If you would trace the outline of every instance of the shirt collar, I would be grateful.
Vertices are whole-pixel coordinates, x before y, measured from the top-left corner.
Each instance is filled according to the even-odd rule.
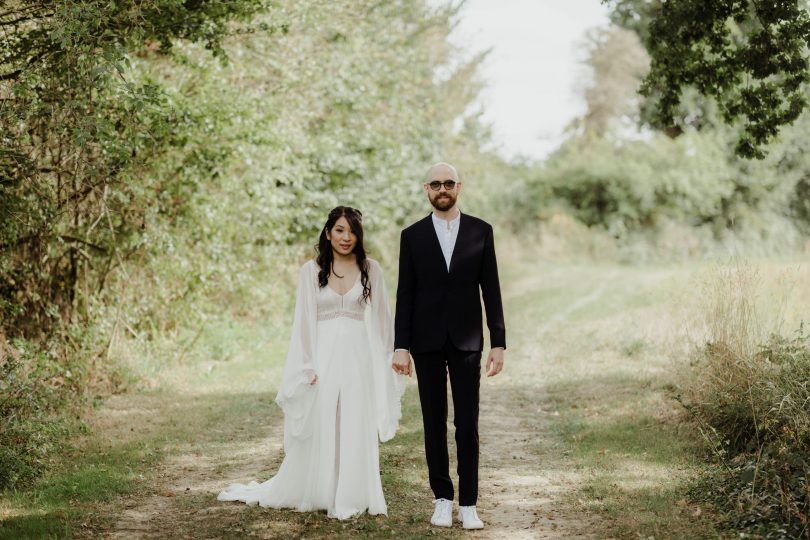
[[[459,210],[456,216],[452,219],[448,221],[438,217],[434,211],[431,215],[434,226],[440,226],[445,227],[451,229],[455,228],[460,220],[461,212]]]

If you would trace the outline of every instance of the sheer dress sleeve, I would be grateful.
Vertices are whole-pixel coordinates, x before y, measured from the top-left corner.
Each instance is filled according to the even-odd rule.
[[[384,442],[391,439],[396,433],[401,415],[401,397],[405,389],[406,376],[396,374],[392,368],[394,348],[394,322],[391,312],[388,295],[381,266],[375,260],[369,260],[369,278],[371,290],[371,306],[368,310],[367,324],[369,331],[372,355],[372,365],[377,426],[380,440]]]
[[[314,359],[317,324],[317,274],[314,261],[310,260],[300,268],[291,337],[281,382],[275,401],[284,411],[285,448],[288,440],[296,438],[302,439],[311,435],[311,413],[316,394],[315,385],[310,384],[314,371]]]

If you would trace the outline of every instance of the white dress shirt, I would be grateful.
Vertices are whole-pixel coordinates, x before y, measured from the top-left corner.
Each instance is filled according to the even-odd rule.
[[[460,221],[460,211],[458,211],[455,217],[449,221],[438,217],[435,213],[432,213],[432,220],[446,263],[447,268],[449,272],[452,255],[458,234],[458,228]]]

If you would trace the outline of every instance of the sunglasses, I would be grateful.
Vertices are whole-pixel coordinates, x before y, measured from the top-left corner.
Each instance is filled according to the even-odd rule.
[[[457,183],[453,180],[447,180],[443,181],[432,181],[427,184],[433,191],[437,191],[441,188],[442,184],[446,190],[449,191],[454,189]]]

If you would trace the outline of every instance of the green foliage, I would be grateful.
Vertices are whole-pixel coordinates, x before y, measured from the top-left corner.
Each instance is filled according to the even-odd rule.
[[[0,45],[0,334],[24,346],[47,356],[32,354],[26,384],[33,388],[52,379],[39,364],[70,370],[76,382],[38,400],[58,420],[62,402],[121,388],[123,364],[150,365],[220,354],[205,336],[240,319],[267,320],[273,329],[289,314],[290,270],[311,250],[328,209],[340,203],[363,209],[371,256],[386,260],[396,248],[396,228],[425,207],[419,186],[427,164],[444,158],[455,162],[462,171],[493,172],[477,149],[488,135],[467,108],[481,86],[476,72],[481,56],[458,61],[447,39],[457,7],[430,7],[423,0],[371,1],[223,2],[152,0],[145,2],[14,2],[0,14],[6,37]],[[7,448],[10,456],[24,452],[37,430],[25,428]],[[20,401],[10,401],[0,421],[35,414]],[[479,196],[478,204],[498,191],[495,180]]]
[[[657,138],[651,142],[635,141],[616,143],[603,139],[592,140],[587,144],[571,143],[565,146],[549,160],[535,187],[568,204],[577,218],[589,226],[600,225],[618,236],[629,230],[655,227],[661,218],[677,219],[697,225],[714,219],[719,211],[718,202],[733,190],[731,169],[726,166],[722,145],[696,135],[672,141],[665,138]]]
[[[707,498],[727,512],[732,526],[759,534],[766,538],[806,538],[810,509],[810,416],[810,338],[801,327],[795,338],[790,339],[775,335],[755,355],[739,356],[728,344],[720,342],[709,343],[694,368],[700,379],[689,389],[685,404],[704,428],[704,433],[723,469],[695,494],[701,498]]]
[[[69,406],[80,404],[89,384],[104,386],[111,370],[107,336],[93,332],[94,325],[107,314],[103,303],[116,301],[104,295],[131,258],[143,253],[151,208],[152,181],[141,177],[146,167],[170,153],[183,154],[188,171],[210,170],[216,155],[189,147],[188,138],[203,121],[179,109],[164,89],[148,80],[134,80],[130,58],[149,49],[163,55],[176,40],[200,41],[222,58],[222,37],[237,30],[229,23],[250,18],[262,5],[253,1],[222,3],[160,0],[138,3],[92,1],[47,3],[24,1],[5,3],[0,17],[4,38],[0,43],[0,263],[0,340],[11,339],[0,358],[4,372],[0,414],[2,449],[0,486],[11,486],[31,479],[44,467],[66,429]],[[187,174],[175,174],[176,189],[181,189]],[[159,212],[172,208],[167,200]]]
[[[666,122],[655,111],[660,101],[657,92],[640,98],[636,91],[643,77],[646,58],[632,34],[616,27],[595,32],[589,37],[587,65],[592,73],[584,90],[587,111],[568,128],[569,139],[544,163],[527,172],[524,188],[513,192],[515,215],[542,219],[545,230],[561,212],[567,212],[600,235],[605,231],[615,239],[612,249],[621,259],[636,260],[651,257],[680,258],[743,249],[761,254],[780,253],[802,248],[803,236],[809,229],[805,179],[810,174],[807,147],[810,120],[806,114],[781,129],[779,137],[771,141],[768,157],[760,160],[742,159],[734,154],[739,135],[737,126],[727,126],[722,119],[724,102],[686,83]],[[661,2],[644,0],[618,0],[609,2],[613,22],[636,33],[648,47],[660,37],[651,30],[664,15]]]
[[[64,387],[72,385],[74,374],[32,344],[17,342],[14,348],[0,341],[0,433],[0,490],[32,479],[46,466],[52,452],[60,447],[61,439],[66,433],[66,424],[59,421],[58,412],[63,405],[67,393]]]
[[[653,116],[659,125],[672,126],[685,88],[695,88],[699,93],[716,98],[724,121],[730,124],[742,119],[742,133],[735,150],[739,156],[762,159],[765,155],[764,146],[775,138],[781,127],[795,121],[808,105],[805,86],[810,79],[806,48],[810,35],[810,16],[804,3],[791,0],[764,2],[741,0],[726,2],[706,2],[699,0],[677,0],[640,4],[636,1],[605,1],[614,8],[614,18],[642,32],[651,60],[651,69],[640,90],[646,97],[655,96]],[[643,20],[652,16],[647,28]]]
[[[731,155],[732,133],[688,131],[676,140],[657,134],[646,140],[615,140],[593,137],[570,140],[559,149],[535,175],[529,184],[527,200],[545,200],[547,205],[565,208],[586,225],[604,229],[617,238],[626,238],[633,233],[661,230],[673,222],[687,227],[705,229],[709,237],[721,241],[732,233],[773,244],[777,251],[794,247],[800,242],[800,231],[810,225],[791,205],[802,208],[801,184],[806,168],[802,125],[786,133],[792,139],[777,147],[765,161],[751,162]]]
[[[711,254],[720,251],[736,252],[740,248],[763,255],[800,250],[810,229],[807,207],[807,178],[810,173],[809,146],[810,116],[804,114],[796,123],[785,127],[767,157],[761,160],[748,160],[734,155],[736,134],[733,129],[721,126],[698,130],[686,127],[680,137],[672,138],[662,133],[613,130],[601,135],[591,129],[575,133],[542,165],[527,172],[525,187],[514,194],[515,215],[540,219],[545,225],[562,211],[569,213],[590,228],[605,231],[617,240],[621,258],[635,259],[658,255],[641,253],[646,245],[666,258]]]
[[[712,459],[717,467],[716,473],[693,486],[692,497],[710,502],[727,516],[726,526],[764,538],[805,538],[810,511],[810,492],[808,488],[808,453],[810,446],[810,339],[802,322],[793,338],[786,338],[768,329],[779,329],[786,320],[794,320],[787,301],[803,293],[806,280],[796,282],[777,296],[771,279],[765,280],[757,268],[746,265],[720,269],[715,278],[708,281],[702,294],[706,333],[705,344],[696,350],[682,380],[679,398],[691,415],[703,435]]]
[[[163,51],[175,39],[200,40],[217,54],[229,21],[247,18],[261,6],[256,2],[181,2],[174,0],[133,4],[124,2],[13,2],[0,17],[5,36],[0,46],[0,132],[0,182],[4,211],[0,228],[0,296],[3,300],[3,330],[10,335],[36,338],[47,336],[66,321],[87,320],[91,293],[103,289],[111,272],[136,250],[142,239],[147,203],[141,181],[136,180],[142,165],[185,143],[183,135],[194,119],[177,113],[161,88],[147,81],[135,83],[129,75],[130,54],[153,46]],[[187,159],[197,163],[203,160],[191,152]]]

